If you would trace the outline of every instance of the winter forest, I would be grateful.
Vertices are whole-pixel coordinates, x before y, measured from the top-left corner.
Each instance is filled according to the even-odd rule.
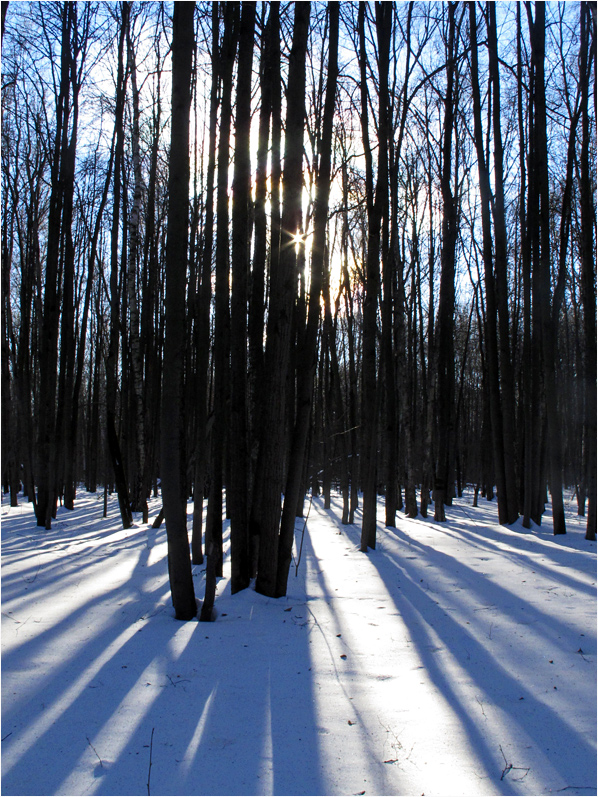
[[[2,480],[14,506],[21,485],[40,525],[50,529],[58,504],[72,510],[79,490],[117,492],[124,529],[146,508],[152,490],[162,493],[174,604],[180,618],[196,615],[190,565],[206,556],[212,584],[222,573],[222,518],[230,518],[233,592],[247,587],[254,575],[259,593],[285,595],[296,515],[302,515],[306,495],[341,491],[343,523],[352,523],[362,502],[361,550],[376,548],[376,496],[384,494],[386,527],[394,527],[398,511],[443,521],[466,483],[488,499],[496,492],[499,523],[540,524],[550,493],[555,535],[566,533],[562,489],[573,488],[591,540],[596,536],[596,327],[595,232],[596,16],[594,3],[174,3],[127,3],[2,3]],[[194,512],[190,555],[185,514],[187,497],[208,498],[207,519]]]
[[[296,794],[595,794],[596,408],[596,6],[595,2],[134,2],[2,2],[2,266],[3,790],[5,794]]]

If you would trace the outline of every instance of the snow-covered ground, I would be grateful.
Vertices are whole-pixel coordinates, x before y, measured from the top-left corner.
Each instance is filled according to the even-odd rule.
[[[342,527],[338,498],[327,512],[316,498],[309,515],[298,574],[292,566],[287,599],[271,600],[249,590],[232,597],[227,576],[219,582],[216,623],[175,622],[168,592],[165,531],[141,525],[122,531],[115,498],[104,521],[102,497],[80,495],[75,512],[61,510],[51,532],[36,529],[30,505],[2,509],[2,794],[205,795],[217,794],[478,795],[596,794],[596,544],[584,541],[584,524],[568,506],[568,535],[554,538],[548,514],[542,529],[502,528],[496,523],[496,506],[483,501],[474,510],[470,494],[448,511],[448,523],[399,517],[397,530],[379,526],[378,548],[366,555],[359,552],[359,525]],[[196,594],[203,598],[204,567],[194,567]]]

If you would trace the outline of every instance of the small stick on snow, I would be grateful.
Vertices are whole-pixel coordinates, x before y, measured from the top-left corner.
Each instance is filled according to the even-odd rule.
[[[483,716],[486,717],[483,701],[476,695],[475,698],[478,703],[480,706]],[[503,756],[504,758],[504,754],[503,752]],[[505,761],[506,763],[506,758]]]
[[[505,755],[501,745],[499,745],[499,748],[505,762],[505,767],[502,772],[500,780],[502,781],[507,773],[510,772],[513,767],[512,764],[508,763]]]
[[[151,736],[150,741],[150,753],[148,773],[147,789],[148,797],[150,796],[150,783],[152,763],[153,740],[154,732],[155,728],[152,728]]]
[[[506,766],[503,770],[500,780],[502,781],[507,774],[513,770],[520,770],[525,772],[525,774],[519,778],[515,778],[515,780],[522,780],[526,777],[530,770],[530,768],[522,767],[515,767],[512,763],[508,763],[505,755],[501,745],[498,746],[503,756],[504,761]]]
[[[86,736],[89,745],[95,754],[99,761],[101,767],[103,768],[103,764],[102,760],[97,752],[97,751],[91,742],[88,736]]]

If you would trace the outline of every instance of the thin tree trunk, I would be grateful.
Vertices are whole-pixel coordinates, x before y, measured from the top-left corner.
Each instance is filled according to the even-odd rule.
[[[492,123],[494,146],[494,179],[495,193],[492,208],[494,221],[495,261],[495,285],[498,316],[498,336],[500,375],[500,395],[502,415],[503,441],[503,453],[507,523],[512,524],[518,519],[517,484],[515,449],[515,390],[513,366],[510,347],[508,279],[507,269],[508,261],[504,189],[503,150],[501,127],[501,114],[499,68],[496,14],[495,3],[488,3],[489,22],[488,26],[489,58],[490,73],[493,87],[492,100]]]
[[[523,77],[521,13],[521,5],[517,4],[517,63],[518,107],[520,184],[519,217],[521,233],[521,264],[523,288],[523,341],[522,364],[523,442],[523,470],[522,487],[523,491],[522,512],[522,526],[530,529],[533,515],[534,477],[536,453],[534,432],[537,422],[532,403],[532,318],[531,295],[531,229],[529,225],[532,203],[528,202],[526,208],[526,196],[531,197],[531,187],[527,182],[527,166],[525,126],[525,112],[523,98]],[[530,134],[532,122],[530,117]]]
[[[454,382],[454,338],[455,268],[455,252],[458,230],[457,200],[453,195],[451,184],[453,162],[452,145],[455,114],[456,38],[456,3],[448,3],[449,27],[447,50],[447,85],[444,103],[444,127],[442,151],[442,169],[441,182],[443,206],[441,262],[441,273],[438,311],[437,354],[437,391],[436,398],[437,408],[438,442],[434,491],[435,521],[446,520],[444,507],[449,497],[449,475],[452,471],[451,462],[452,450]]]
[[[484,149],[478,69],[477,26],[475,11],[475,2],[469,2],[471,49],[471,72],[474,114],[474,127],[478,166],[483,236],[483,254],[486,300],[485,335],[486,364],[487,368],[493,456],[497,493],[499,522],[504,525],[514,521],[510,518],[505,473],[505,461],[503,421],[500,387],[500,374],[498,344],[496,282],[493,265],[494,255],[492,248],[491,207],[492,199],[490,185],[489,170]]]
[[[220,63],[222,86],[220,132],[217,165],[216,232],[215,303],[213,360],[214,364],[214,398],[212,442],[212,471],[206,523],[206,548],[208,557],[213,557],[213,564],[216,577],[222,577],[223,558],[222,545],[223,523],[222,513],[224,473],[228,443],[227,421],[229,396],[230,320],[229,299],[230,263],[229,240],[228,184],[233,70],[237,46],[239,10],[239,2],[229,2],[224,7],[224,31]],[[206,602],[210,600],[206,594]]]
[[[360,1],[358,16],[361,83],[361,104],[362,134],[366,156],[366,190],[368,223],[364,304],[363,309],[362,378],[362,417],[361,478],[363,490],[363,511],[360,549],[363,553],[376,547],[377,481],[377,435],[379,400],[377,377],[377,311],[380,280],[380,244],[382,212],[387,194],[386,143],[384,135],[380,134],[379,147],[379,170],[375,194],[373,184],[373,171],[368,124],[367,64],[365,26],[365,3]],[[388,50],[390,34],[383,29],[383,21],[376,27],[384,48],[379,60],[380,82],[388,81]],[[379,126],[384,132],[387,108],[381,102]],[[377,15],[386,20],[388,16],[388,5],[377,6]]]
[[[130,343],[130,358],[133,388],[133,404],[135,453],[134,482],[132,487],[131,504],[132,511],[143,512],[143,523],[148,523],[148,510],[144,479],[145,465],[145,434],[143,388],[143,369],[139,320],[137,267],[140,244],[140,218],[142,194],[142,184],[139,119],[140,115],[135,51],[129,27],[127,31],[128,68],[131,77],[132,103],[132,156],[134,187],[132,204],[127,226],[128,242],[127,277],[127,291],[130,319],[129,335]]]
[[[552,501],[553,527],[555,535],[566,533],[562,487],[562,453],[561,430],[558,414],[558,403],[556,369],[557,330],[552,327],[551,274],[550,205],[548,169],[547,126],[544,65],[545,59],[545,4],[535,4],[536,17],[531,29],[532,55],[535,71],[534,112],[534,165],[537,178],[540,213],[540,256],[534,265],[538,272],[538,297],[541,320],[544,390],[548,428],[548,440],[549,476]]]
[[[214,217],[214,182],[216,163],[218,96],[219,76],[219,28],[218,3],[212,3],[212,78],[210,100],[208,159],[206,177],[205,217],[202,253],[202,268],[198,312],[196,321],[197,377],[197,394],[195,456],[194,497],[192,545],[192,558],[194,565],[203,563],[202,539],[203,519],[203,503],[205,488],[205,474],[209,448],[207,436],[208,376],[210,333],[210,310],[212,287],[212,260]]]
[[[66,167],[70,110],[70,99],[71,39],[73,23],[72,4],[65,4],[62,10],[62,39],[60,83],[56,100],[56,132],[51,173],[51,190],[48,221],[45,280],[41,334],[37,462],[37,475],[38,489],[36,511],[37,525],[50,528],[56,500],[54,491],[56,438],[56,396],[58,365],[58,340],[60,309],[59,270],[65,185],[64,179]]]
[[[267,253],[267,213],[268,151],[270,124],[272,113],[272,37],[271,33],[274,19],[278,10],[278,4],[271,4],[262,40],[262,47],[260,65],[260,92],[261,100],[257,155],[254,218],[254,252],[251,276],[248,327],[249,377],[253,425],[250,434],[251,441],[257,438],[257,413],[262,404],[261,393],[263,386],[265,303],[265,276]]]
[[[580,162],[581,226],[581,273],[584,326],[585,372],[584,376],[585,408],[585,425],[587,438],[587,473],[588,507],[586,533],[586,540],[596,540],[597,511],[596,428],[597,385],[596,368],[596,273],[594,239],[595,209],[590,175],[591,121],[589,102],[592,68],[596,63],[596,8],[594,3],[582,2],[580,10],[581,91],[582,131]]]
[[[240,27],[235,130],[235,161],[233,183],[232,240],[231,332],[231,472],[230,495],[231,525],[231,590],[233,594],[247,587],[250,581],[251,569],[248,519],[249,465],[247,367],[247,320],[250,223],[249,219],[251,166],[250,161],[251,85],[256,2],[243,2]]]
[[[120,321],[119,280],[119,255],[118,250],[121,201],[121,174],[124,149],[124,133],[123,122],[126,82],[124,63],[124,45],[129,19],[129,6],[126,2],[121,5],[121,18],[118,48],[118,64],[115,109],[115,125],[116,137],[114,163],[113,196],[113,213],[111,235],[110,308],[110,330],[106,368],[106,427],[108,448],[113,468],[123,528],[132,527],[133,520],[130,505],[127,482],[121,450],[116,428],[117,372]]]
[[[338,62],[339,3],[328,3],[330,25],[327,81],[322,126],[321,149],[316,185],[316,194],[314,216],[314,235],[312,249],[310,293],[307,326],[299,364],[295,428],[293,433],[278,547],[278,565],[276,585],[276,596],[286,595],[288,575],[291,561],[294,535],[294,524],[300,492],[311,411],[317,355],[317,341],[323,273],[326,268],[326,238],[328,215],[332,152],[332,142]]]

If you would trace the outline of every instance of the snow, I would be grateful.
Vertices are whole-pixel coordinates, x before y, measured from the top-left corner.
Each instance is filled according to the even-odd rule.
[[[287,598],[274,601],[249,590],[231,597],[228,575],[219,580],[215,623],[175,621],[168,591],[165,531],[141,524],[123,532],[115,498],[110,501],[108,519],[102,519],[103,497],[81,493],[74,513],[61,509],[51,531],[37,530],[30,505],[2,508],[2,794],[151,795],[272,794],[487,795],[596,794],[596,545],[584,540],[584,522],[568,504],[568,535],[554,538],[548,514],[542,528],[499,527],[494,502],[473,509],[469,492],[448,511],[448,523],[398,516],[397,529],[385,529],[380,505],[377,549],[365,555],[359,551],[359,525],[341,526],[339,497],[328,511],[316,497],[308,519],[298,575],[292,565]],[[203,598],[205,572],[194,566],[196,595]],[[297,521],[297,541],[304,521]],[[151,517],[160,509],[154,500]]]

